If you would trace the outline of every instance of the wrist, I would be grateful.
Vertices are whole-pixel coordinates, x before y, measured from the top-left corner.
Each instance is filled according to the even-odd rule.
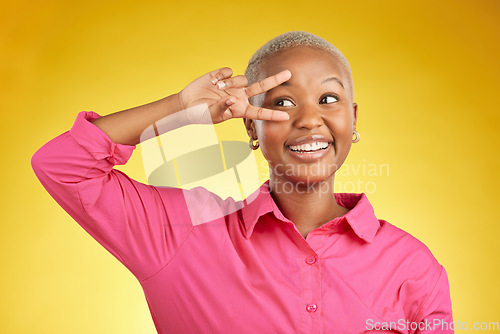
[[[180,92],[173,94],[173,97],[175,101],[176,107],[176,111],[181,111],[186,109],[186,104],[183,100],[183,90],[180,91]]]

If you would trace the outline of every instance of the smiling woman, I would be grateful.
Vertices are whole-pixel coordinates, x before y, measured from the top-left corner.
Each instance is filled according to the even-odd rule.
[[[270,186],[275,199],[286,216],[293,221],[304,237],[313,229],[345,213],[346,209],[337,203],[332,193],[335,172],[344,162],[350,149],[357,118],[357,104],[352,102],[351,90],[345,90],[343,82],[348,82],[349,74],[342,62],[330,52],[321,48],[306,46],[294,46],[278,52],[259,64],[256,79],[259,80],[287,69],[292,73],[291,79],[255,99],[253,104],[269,108],[285,111],[290,115],[290,120],[279,122],[244,119],[250,137],[259,139],[262,152],[270,166]],[[288,182],[296,184],[298,189],[309,189],[300,193],[285,191]],[[331,196],[321,196],[327,193]]]
[[[71,129],[48,142],[33,155],[31,162],[37,177],[50,194],[76,221],[134,274],[141,283],[157,330],[162,333],[356,333],[376,331],[372,323],[432,324],[426,332],[453,332],[433,325],[453,322],[446,272],[426,246],[406,232],[377,217],[365,193],[334,193],[334,176],[359,137],[356,127],[358,107],[354,100],[352,78],[348,62],[334,46],[317,36],[304,32],[289,32],[272,40],[262,47],[250,61],[246,76],[234,76],[230,68],[214,70],[196,79],[178,93],[155,102],[102,117],[94,112],[80,112]],[[174,187],[159,187],[138,182],[112,167],[127,162],[145,130],[152,125],[156,134],[190,124],[216,124],[232,118],[243,118],[253,150],[260,148],[269,165],[270,178],[243,201],[224,199],[202,187],[187,190]],[[415,329],[402,326],[393,331],[412,334]],[[169,126],[157,126],[161,120]]]

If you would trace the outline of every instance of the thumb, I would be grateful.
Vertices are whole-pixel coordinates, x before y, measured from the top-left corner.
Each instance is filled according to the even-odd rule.
[[[236,102],[236,98],[231,96],[225,96],[220,98],[216,103],[209,107],[210,114],[211,114],[214,121],[214,124],[222,122],[229,119],[233,117],[231,110],[228,108]]]

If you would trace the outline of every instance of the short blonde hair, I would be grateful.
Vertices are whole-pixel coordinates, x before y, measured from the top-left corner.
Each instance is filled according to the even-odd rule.
[[[336,57],[340,61],[347,71],[348,75],[348,82],[351,92],[352,99],[354,96],[354,91],[352,75],[349,63],[344,55],[333,45],[331,43],[320,37],[311,33],[303,31],[289,31],[278,36],[272,39],[258,49],[250,59],[245,74],[249,84],[256,82],[258,73],[257,68],[259,64],[270,58],[277,53],[296,46],[305,46],[318,48],[329,52]]]

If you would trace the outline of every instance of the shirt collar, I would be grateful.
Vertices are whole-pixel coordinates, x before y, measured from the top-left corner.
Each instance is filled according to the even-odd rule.
[[[339,222],[345,220],[359,238],[369,243],[371,243],[380,226],[380,224],[374,213],[373,208],[364,193],[335,193],[334,195],[338,204],[350,210],[344,215],[324,224],[321,228],[324,230],[332,229],[337,226]],[[245,199],[245,204],[241,210],[243,220],[245,228],[245,237],[248,238],[252,235],[254,228],[260,217],[268,213],[272,212],[277,219],[290,222],[281,212],[274,201],[269,191],[269,178],[253,193]]]

